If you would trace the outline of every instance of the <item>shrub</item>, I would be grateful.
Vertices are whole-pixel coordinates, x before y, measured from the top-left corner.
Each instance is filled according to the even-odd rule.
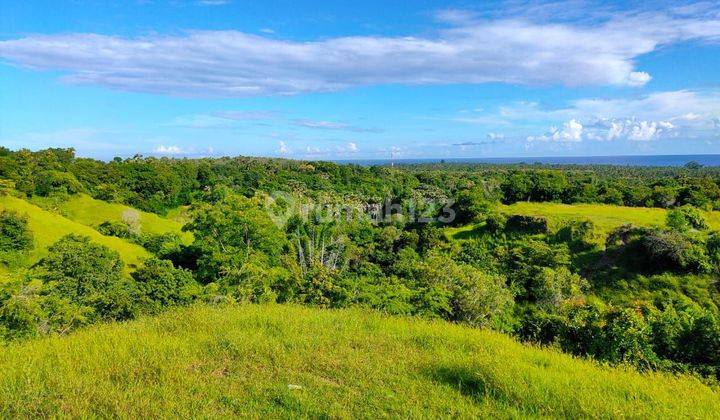
[[[538,306],[546,310],[558,307],[564,302],[570,299],[580,297],[589,286],[588,282],[578,275],[571,272],[565,267],[561,267],[554,269],[545,266],[532,281],[530,288],[531,295],[534,299]]]
[[[92,243],[88,237],[71,234],[62,238],[50,247],[47,256],[41,260],[38,266],[39,275],[48,285],[51,293],[67,299],[74,303],[92,308],[99,317],[111,319],[123,319],[132,318],[136,312],[137,291],[133,282],[123,278],[123,265],[118,253],[102,245]]]
[[[72,173],[51,170],[40,173],[37,177],[35,188],[35,194],[41,196],[47,196],[53,193],[59,193],[72,194],[82,192],[84,189],[82,185]]]
[[[33,238],[28,226],[28,221],[26,216],[10,211],[4,210],[0,212],[0,252],[14,252],[27,250],[32,248]]]
[[[104,235],[117,237],[122,238],[130,238],[135,236],[130,229],[128,225],[122,222],[116,221],[106,221],[97,226],[96,230]]]
[[[655,269],[705,271],[709,268],[709,262],[701,247],[693,243],[690,239],[678,232],[672,231],[650,230],[640,241],[641,249],[645,257],[648,268]]]
[[[709,226],[705,218],[700,210],[690,205],[686,205],[671,210],[668,212],[666,224],[671,228],[683,232],[692,229],[701,230],[705,230],[709,228]]]
[[[189,271],[182,269],[175,268],[170,261],[151,258],[146,260],[144,266],[133,272],[132,277],[137,283],[138,288],[147,305],[151,311],[156,312],[165,306],[171,306],[187,304],[194,300],[200,292],[200,287],[195,281]]]
[[[513,215],[506,220],[506,227],[508,230],[531,234],[543,234],[548,232],[548,222],[546,218],[539,216]]]

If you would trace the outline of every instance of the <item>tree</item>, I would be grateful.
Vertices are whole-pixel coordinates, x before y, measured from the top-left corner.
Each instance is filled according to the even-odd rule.
[[[143,266],[132,273],[133,279],[137,282],[138,288],[151,312],[156,312],[165,307],[190,303],[199,294],[199,287],[188,270],[175,268],[170,261],[151,258],[146,260]]]
[[[213,203],[201,203],[193,210],[193,219],[184,229],[192,232],[195,238],[194,245],[201,254],[198,260],[198,275],[205,283],[221,279],[228,272],[241,272],[253,253],[263,258],[268,266],[277,262],[282,250],[287,246],[287,238],[280,228],[274,224],[262,207],[261,197],[249,198],[230,193]]]
[[[33,243],[33,236],[29,229],[27,216],[18,214],[12,211],[4,210],[0,212],[0,252],[11,252],[24,251],[30,249]]]
[[[667,215],[666,224],[671,228],[683,232],[693,229],[698,230],[705,230],[709,228],[709,226],[704,216],[700,210],[693,206],[689,205],[686,205],[670,210]]]
[[[123,264],[118,253],[104,246],[91,242],[90,238],[73,234],[69,234],[59,240],[48,249],[48,255],[38,263],[38,275],[48,286],[51,293],[67,299],[74,303],[92,308],[99,317],[110,319],[127,319],[136,316],[137,290],[133,281],[123,277]]]
[[[584,279],[578,275],[571,272],[565,267],[554,268],[544,267],[539,272],[533,280],[530,286],[530,292],[537,305],[546,310],[556,308],[566,301],[582,296],[583,292],[589,287],[589,283]]]

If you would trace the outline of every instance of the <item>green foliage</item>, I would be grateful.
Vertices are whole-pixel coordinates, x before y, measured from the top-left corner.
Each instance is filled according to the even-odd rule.
[[[32,248],[33,242],[33,236],[29,229],[27,216],[12,211],[2,210],[0,213],[0,252],[15,252],[24,251]]]
[[[0,277],[37,264],[29,275],[6,283],[0,303],[0,331],[8,339],[64,332],[99,319],[124,319],[197,300],[214,303],[247,302],[299,303],[336,308],[358,305],[394,314],[416,315],[499,329],[580,355],[641,367],[716,376],[720,298],[715,279],[720,270],[720,240],[707,230],[720,228],[720,214],[709,210],[720,208],[720,169],[691,166],[684,168],[636,168],[596,166],[498,165],[425,165],[391,168],[253,158],[195,159],[117,158],[109,163],[75,157],[72,149],[50,149],[36,152],[0,150],[0,206],[28,215],[25,223],[12,216],[0,244],[12,248],[19,261],[0,267]],[[409,209],[408,200],[431,198],[440,201],[454,197],[455,226],[448,228],[440,223],[420,223],[397,215],[376,220],[326,220],[317,212],[304,213],[298,204],[343,205],[354,208]],[[437,216],[439,209],[422,201],[414,208],[423,215]],[[287,190],[292,200],[266,200],[267,194]],[[172,220],[157,214],[186,215]],[[25,195],[42,209],[18,198]],[[68,232],[93,238],[64,237]],[[275,221],[269,213],[284,213]],[[139,212],[128,205],[156,213]]]
[[[134,317],[137,310],[135,306],[137,292],[134,283],[123,277],[123,264],[117,252],[98,244],[93,243],[89,238],[72,234],[64,237],[48,249],[48,255],[39,262],[39,277],[52,288],[51,292],[76,304],[93,308],[98,317],[109,319],[126,319]]]
[[[128,239],[136,236],[129,226],[125,223],[117,221],[106,221],[97,226],[96,230],[104,235],[111,236]]]
[[[691,229],[700,230],[705,230],[709,228],[709,226],[703,214],[696,208],[690,205],[686,205],[681,207],[676,208],[669,211],[667,217],[667,225],[671,228],[678,231],[685,232]]]
[[[220,280],[228,273],[242,273],[243,268],[252,258],[253,264],[268,265],[278,261],[282,250],[287,244],[287,240],[281,229],[276,226],[262,207],[263,203],[260,197],[248,198],[232,194],[228,194],[213,203],[199,203],[193,211],[194,219],[184,228],[193,233],[195,239],[194,246],[198,248],[201,254],[197,262],[197,274],[199,279],[206,283]]]
[[[575,299],[579,299],[589,287],[589,283],[579,275],[571,272],[565,267],[559,267],[555,269],[548,267],[543,267],[529,285],[529,290],[532,297],[540,308],[548,310],[558,307],[565,302]]]
[[[187,270],[175,268],[170,261],[152,258],[145,261],[144,266],[133,272],[132,277],[137,282],[137,286],[142,297],[151,312],[157,312],[165,307],[188,304],[197,298],[200,293],[200,288],[193,278],[191,273]]]
[[[42,196],[48,196],[53,193],[70,194],[78,193],[83,191],[83,186],[75,177],[72,173],[71,173],[52,170],[39,173],[35,185],[35,194]]]
[[[543,217],[537,216],[513,215],[508,217],[505,225],[508,230],[513,231],[531,234],[540,234],[549,232],[547,219]]]

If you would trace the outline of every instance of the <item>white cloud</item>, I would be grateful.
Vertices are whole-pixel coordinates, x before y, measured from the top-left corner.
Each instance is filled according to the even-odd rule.
[[[61,79],[68,84],[99,85],[122,90],[184,96],[241,97],[335,91],[352,87],[381,84],[438,84],[499,82],[532,85],[641,85],[650,80],[650,75],[635,68],[635,59],[664,45],[691,40],[720,41],[720,18],[706,12],[691,15],[656,12],[619,15],[599,23],[574,24],[537,23],[515,18],[467,21],[457,11],[445,16],[459,25],[425,37],[349,36],[305,42],[281,40],[234,31],[194,31],[181,35],[151,35],[135,38],[87,34],[35,35],[19,39],[0,41],[0,57],[12,63],[36,70],[59,70],[67,72]]]
[[[291,153],[291,151],[284,141],[279,141],[278,144],[279,145],[278,152],[281,155],[286,155]]]
[[[559,142],[583,139],[594,140],[622,140],[645,141],[663,138],[713,138],[717,136],[720,125],[715,119],[720,113],[720,91],[683,91],[658,92],[635,98],[611,99],[581,99],[570,102],[568,106],[547,109],[535,102],[521,102],[503,105],[493,110],[471,117],[456,118],[455,121],[477,124],[511,127],[515,130],[531,134],[525,138],[530,141],[546,141],[553,140]],[[538,136],[538,127],[548,126],[553,123],[562,124],[562,128],[553,128]]]
[[[295,120],[296,125],[308,128],[318,129],[322,129],[337,130],[344,129],[348,126],[343,123],[334,122],[330,121],[322,121],[308,120],[305,119],[301,120]]]
[[[168,146],[160,145],[153,149],[153,153],[164,155],[175,155],[182,154],[184,153],[182,149],[178,146]]]
[[[551,127],[550,132],[540,136],[529,136],[525,139],[528,141],[543,141],[566,142],[578,142],[582,141],[582,136],[584,127],[581,123],[574,119],[573,119],[564,123],[562,128]]]
[[[349,142],[346,147],[346,150],[351,153],[354,153],[358,151],[358,148],[355,142]]]
[[[220,6],[229,4],[232,1],[228,0],[198,0],[195,2],[197,5],[204,6]]]
[[[339,122],[329,121],[321,121],[305,119],[300,119],[293,122],[297,125],[306,128],[328,130],[341,130],[355,132],[379,132],[383,130],[376,128],[370,128],[360,127]]]
[[[266,111],[224,110],[201,114],[186,115],[177,117],[168,125],[181,127],[194,128],[228,128],[237,127],[237,122],[246,121],[261,121],[276,118],[277,114],[272,111]]]

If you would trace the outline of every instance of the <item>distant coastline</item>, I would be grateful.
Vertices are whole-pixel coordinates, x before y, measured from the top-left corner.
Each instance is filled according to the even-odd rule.
[[[548,164],[571,165],[605,165],[628,166],[670,166],[675,167],[682,166],[690,162],[696,162],[704,166],[720,166],[720,154],[704,154],[700,155],[640,155],[618,156],[581,156],[535,157],[512,157],[490,158],[438,158],[416,159],[368,159],[346,160],[332,160],[338,163],[350,163],[365,166],[384,166],[393,163],[397,165],[441,163],[518,164]]]

